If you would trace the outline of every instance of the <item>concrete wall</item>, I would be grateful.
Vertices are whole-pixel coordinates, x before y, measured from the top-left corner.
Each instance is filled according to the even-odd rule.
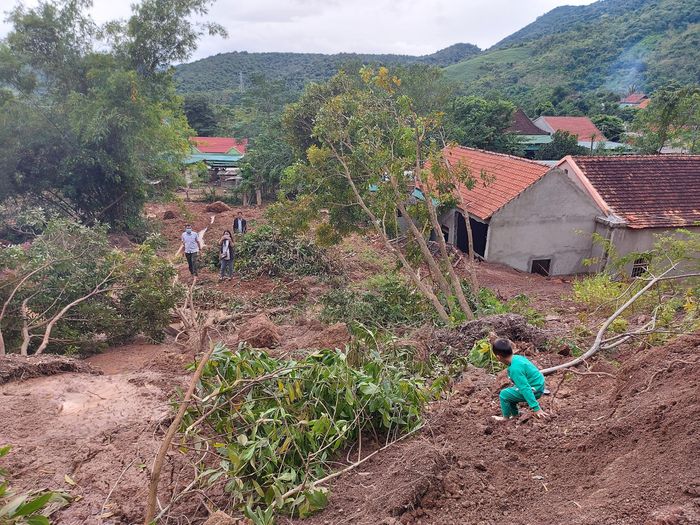
[[[601,212],[587,194],[573,183],[563,171],[556,169],[551,171],[492,216],[487,247],[486,260],[505,264],[519,270],[529,272],[533,259],[551,259],[550,275],[562,275],[590,271],[582,262],[591,256],[592,245],[591,236],[596,226],[595,217]]]

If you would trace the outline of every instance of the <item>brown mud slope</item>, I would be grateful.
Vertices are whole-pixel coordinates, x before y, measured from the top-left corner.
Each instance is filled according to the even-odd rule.
[[[12,381],[21,380],[43,376],[53,375],[65,372],[98,373],[83,361],[55,355],[44,355],[27,357],[18,355],[11,354],[0,358],[0,385]]]
[[[493,424],[489,416],[497,412],[498,379],[477,370],[456,386],[456,395],[434,407],[420,436],[395,445],[338,479],[332,487],[330,505],[325,511],[298,524],[438,524],[523,525],[558,524],[681,525],[700,524],[700,334],[680,338],[667,347],[629,352],[618,357],[624,365],[618,370],[609,365],[597,364],[596,374],[556,376],[547,379],[553,394],[542,399],[543,408],[554,415],[547,423],[524,416],[516,423]]]
[[[175,389],[188,381],[185,365],[191,358],[166,345],[132,344],[95,356],[82,363],[83,368],[72,372],[53,366],[53,375],[10,381],[0,387],[0,444],[12,444],[12,451],[3,465],[12,475],[11,484],[18,492],[43,488],[58,489],[69,493],[75,499],[70,505],[51,517],[56,525],[96,524],[109,525],[137,523],[142,517],[148,479],[146,465],[150,466],[171,416],[170,400]],[[173,462],[178,456],[173,456],[166,464],[164,492],[178,487],[180,491],[188,479],[176,480],[179,470]],[[168,502],[170,494],[163,492],[161,501]],[[9,358],[0,360],[0,367],[4,367]],[[186,519],[170,523],[189,523]],[[103,374],[85,372],[95,369]],[[65,361],[53,358],[52,363]]]

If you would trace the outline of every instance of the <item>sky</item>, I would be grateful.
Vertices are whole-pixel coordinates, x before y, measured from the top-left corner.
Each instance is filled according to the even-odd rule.
[[[473,43],[485,49],[557,6],[591,4],[592,0],[277,0],[256,0],[243,2],[235,0],[218,0],[212,5],[207,19],[222,24],[229,34],[228,38],[204,36],[201,41],[193,59],[231,51],[271,51],[331,53],[344,52],[375,53],[392,53],[418,55],[429,54],[458,42]],[[130,2],[123,0],[94,0],[93,15],[97,22],[128,17]],[[8,32],[9,26],[3,22],[0,26],[0,38]],[[25,0],[24,5],[32,6],[35,0]],[[10,2],[2,1],[3,6],[11,6]]]

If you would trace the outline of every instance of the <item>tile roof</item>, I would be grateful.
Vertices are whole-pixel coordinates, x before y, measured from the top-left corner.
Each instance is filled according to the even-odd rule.
[[[238,139],[227,137],[191,137],[190,140],[201,153],[226,153],[234,148],[242,154],[245,154],[248,142],[248,139],[236,140]]]
[[[613,211],[627,221],[630,228],[648,228],[681,227],[700,224],[700,155],[641,155],[637,156],[572,157],[574,162],[602,198]]]
[[[606,141],[608,140],[588,117],[580,117],[562,116],[558,117],[552,116],[542,116],[535,122],[543,121],[550,128],[552,133],[562,130],[574,135],[578,136],[579,141],[589,141],[594,137],[595,142]]]
[[[513,121],[511,125],[506,131],[519,135],[548,135],[547,132],[537,127],[532,121],[524,112],[522,109],[518,109],[513,116]]]
[[[522,158],[470,148],[457,146],[445,148],[444,157],[447,162],[453,166],[459,163],[468,167],[477,183],[472,190],[460,185],[458,189],[462,196],[470,213],[482,220],[486,220],[502,207],[515,198],[523,191],[547,173],[550,167]],[[486,185],[482,180],[482,173],[492,181]]]
[[[640,104],[642,101],[647,99],[647,95],[643,93],[635,92],[622,99],[620,102],[623,104]]]

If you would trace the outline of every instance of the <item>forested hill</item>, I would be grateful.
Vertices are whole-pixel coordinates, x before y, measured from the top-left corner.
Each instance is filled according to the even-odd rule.
[[[479,48],[471,44],[459,43],[429,55],[417,56],[382,54],[366,54],[344,53],[331,55],[311,53],[289,53],[279,52],[261,53],[235,52],[219,54],[194,62],[181,65],[176,68],[175,75],[179,91],[183,93],[233,91],[238,89],[241,82],[246,85],[258,74],[270,79],[284,81],[290,90],[301,90],[308,81],[321,81],[330,78],[345,64],[380,64],[390,66],[394,65],[427,64],[443,67],[457,63],[479,53]]]
[[[467,92],[480,93],[498,92],[514,98],[532,96],[533,89],[547,89],[557,85],[582,92],[600,88],[623,92],[632,87],[649,91],[672,79],[686,84],[700,82],[700,0],[602,0],[586,6],[556,8],[483,53],[447,68],[447,76],[463,85]]]

